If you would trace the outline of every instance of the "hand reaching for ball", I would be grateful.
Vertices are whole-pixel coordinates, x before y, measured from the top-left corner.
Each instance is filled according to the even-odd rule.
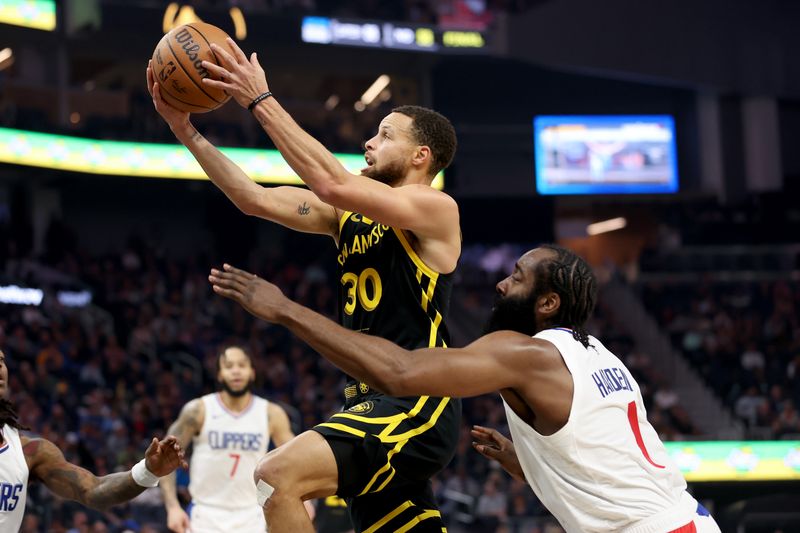
[[[269,90],[264,70],[259,64],[256,52],[252,53],[249,60],[242,50],[232,39],[228,38],[227,42],[230,52],[215,43],[211,43],[211,48],[220,63],[220,66],[205,60],[201,65],[219,79],[205,78],[201,82],[207,86],[223,90],[232,97],[243,107],[247,108],[254,99]]]
[[[179,129],[185,127],[191,128],[188,112],[181,111],[168,104],[161,96],[159,84],[156,82],[152,66],[152,61],[148,61],[148,65],[146,70],[147,86],[156,110],[168,124],[171,130],[177,134]]]

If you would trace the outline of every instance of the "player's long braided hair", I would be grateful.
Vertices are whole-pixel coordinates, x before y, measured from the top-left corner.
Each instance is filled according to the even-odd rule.
[[[0,397],[0,430],[7,425],[10,427],[20,430],[28,430],[29,428],[24,426],[19,423],[17,413],[14,404],[5,398]],[[5,352],[0,348],[0,364],[5,365]]]
[[[10,427],[20,430],[28,430],[29,428],[19,423],[18,419],[18,415],[12,402],[4,398],[0,398],[0,430],[7,425]]]
[[[550,319],[553,325],[571,328],[574,338],[586,347],[589,346],[588,332],[585,327],[586,322],[593,311],[597,300],[597,283],[595,275],[587,263],[579,256],[571,251],[556,245],[546,244],[539,247],[555,252],[556,256],[539,264],[536,282],[537,292],[553,291],[560,296],[561,303],[557,314]]]

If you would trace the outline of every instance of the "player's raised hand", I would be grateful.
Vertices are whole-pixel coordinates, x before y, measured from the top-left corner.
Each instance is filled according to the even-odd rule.
[[[512,477],[525,482],[525,477],[518,459],[515,452],[513,442],[494,429],[475,425],[471,431],[471,435],[476,440],[472,442],[473,447],[482,455],[491,460],[496,460]]]
[[[150,472],[158,477],[163,477],[173,472],[179,467],[188,468],[188,465],[184,458],[184,452],[180,444],[175,436],[169,436],[162,440],[153,439],[145,454],[146,467]]]
[[[279,288],[255,275],[226,264],[222,270],[212,269],[208,279],[211,283],[214,291],[220,295],[235,301],[252,314],[257,317],[270,322],[275,322],[281,310],[288,301]]]
[[[246,109],[255,98],[269,90],[264,70],[260,65],[255,52],[248,58],[237,44],[228,37],[227,41],[230,51],[214,43],[210,45],[221,66],[208,61],[203,61],[201,65],[219,79],[203,78],[202,83],[212,87],[222,89]]]
[[[164,119],[173,131],[177,133],[176,128],[189,125],[189,113],[181,111],[170,105],[161,97],[160,88],[158,83],[155,79],[155,75],[152,66],[152,61],[148,61],[148,65],[146,69],[146,75],[148,91],[151,96],[155,109]]]

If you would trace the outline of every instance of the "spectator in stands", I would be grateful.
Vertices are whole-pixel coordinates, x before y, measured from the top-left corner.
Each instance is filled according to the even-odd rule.
[[[800,418],[792,400],[788,399],[783,402],[782,408],[778,415],[777,419],[773,423],[773,430],[777,438],[782,438],[786,436],[796,436],[800,431]]]
[[[763,353],[758,349],[756,344],[754,341],[750,341],[747,346],[746,350],[741,354],[741,366],[746,370],[763,369],[765,365],[765,361]]]
[[[734,411],[736,415],[745,420],[749,426],[757,426],[759,409],[761,405],[766,403],[766,399],[760,395],[758,388],[753,385],[748,388],[744,395],[737,400]]]
[[[504,524],[507,518],[508,502],[507,496],[499,487],[502,481],[499,476],[499,472],[495,471],[484,484],[482,493],[479,497],[476,510],[476,515],[484,531],[495,531],[499,525]]]

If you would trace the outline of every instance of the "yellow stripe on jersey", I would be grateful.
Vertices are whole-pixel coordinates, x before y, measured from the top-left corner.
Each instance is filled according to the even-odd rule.
[[[391,463],[392,457],[401,450],[410,439],[426,431],[435,424],[444,406],[440,405],[434,412],[429,420],[424,424],[415,429],[404,432],[401,439],[393,439],[390,434],[403,420],[399,420],[389,425],[377,436],[384,443],[396,442],[396,446],[387,454],[387,463],[376,472],[373,477],[363,490],[360,495],[367,494],[382,474],[388,471],[389,473],[382,483],[375,489],[370,492],[378,492],[387,486],[394,476],[396,472]],[[418,414],[423,408],[429,398],[428,396],[421,396],[412,410],[407,413],[407,418],[412,418]]]
[[[395,473],[395,469],[391,464],[391,460],[393,456],[400,452],[404,446],[409,440],[407,439],[397,443],[395,447],[387,453],[387,463],[377,471],[358,496],[362,496],[367,493],[368,493],[379,477],[382,473],[392,470],[382,484],[373,492],[378,492],[384,488],[393,477]]]
[[[339,231],[340,235],[345,222],[352,214],[352,211],[345,211],[340,218],[339,223]]]
[[[435,318],[432,322],[429,339],[429,347],[436,347],[436,339],[438,328],[440,324],[442,319],[441,315],[437,310]]]
[[[375,533],[382,527],[405,510],[409,508],[415,506],[410,500],[405,502],[389,513],[364,531],[364,533]]]
[[[423,310],[427,312],[428,308],[428,303],[433,299],[433,295],[435,290],[436,284],[438,278],[438,274],[430,278],[427,291],[423,291],[421,301]]]
[[[427,519],[437,517],[441,517],[441,513],[436,510],[427,510],[396,530],[395,529],[395,533],[404,533],[408,531],[414,527],[420,522]]]
[[[394,415],[383,417],[376,417],[372,418],[348,413],[336,413],[331,416],[331,419],[335,417],[348,419],[370,424],[391,424],[399,420],[402,421],[407,417],[406,413],[401,413]]]
[[[412,430],[407,431],[398,435],[379,435],[380,440],[384,443],[393,443],[409,439],[423,433],[435,425],[437,421],[450,399],[449,397],[441,398],[440,403],[427,422]]]
[[[408,241],[402,231],[396,228],[391,228],[397,236],[404,249],[414,264],[426,275],[431,278],[438,277],[439,273],[434,270],[425,264],[413,249]]]
[[[391,434],[397,427],[401,423],[405,420],[415,417],[422,409],[426,403],[430,396],[421,396],[418,400],[417,404],[408,412],[406,417],[393,422],[387,425],[384,429],[378,436],[379,440]]]
[[[345,412],[332,414],[332,417],[344,418],[370,424],[387,424],[387,426],[380,434],[385,435],[389,433],[401,423],[405,420],[415,417],[422,409],[430,396],[421,396],[416,404],[410,411],[384,417],[371,417],[353,414]]]
[[[392,228],[397,235],[407,253],[417,267],[416,274],[416,278],[422,289],[422,277],[424,273],[429,279],[427,290],[422,290],[420,302],[423,310],[428,313],[428,305],[433,299],[439,274],[425,265],[412,249],[402,233],[402,231]],[[442,320],[441,314],[436,310],[435,318],[431,321],[431,326],[429,338],[429,347],[435,347],[438,328]]]

